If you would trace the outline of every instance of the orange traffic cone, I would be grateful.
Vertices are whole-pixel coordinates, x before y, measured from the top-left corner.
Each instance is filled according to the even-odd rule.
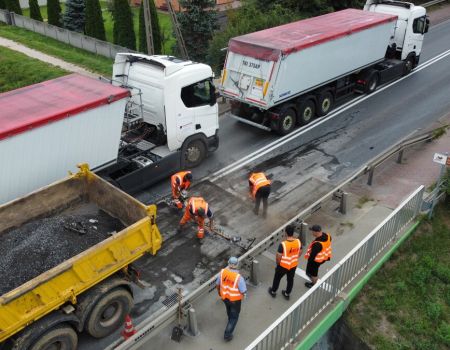
[[[128,315],[126,315],[125,320],[125,327],[121,334],[124,338],[126,340],[132,336],[137,332],[134,328],[131,317]]]

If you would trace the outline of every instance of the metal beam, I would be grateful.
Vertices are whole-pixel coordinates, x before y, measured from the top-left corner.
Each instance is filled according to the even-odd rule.
[[[152,27],[150,8],[150,6],[149,1],[153,1],[154,0],[143,0],[144,17],[145,25],[146,38],[147,48],[147,53],[150,55],[154,55],[154,45]]]

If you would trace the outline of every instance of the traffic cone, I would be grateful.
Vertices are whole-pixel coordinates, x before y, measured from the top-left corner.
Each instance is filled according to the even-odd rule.
[[[126,315],[125,320],[125,327],[121,334],[124,338],[126,340],[132,336],[137,332],[134,328],[131,317],[128,315]]]

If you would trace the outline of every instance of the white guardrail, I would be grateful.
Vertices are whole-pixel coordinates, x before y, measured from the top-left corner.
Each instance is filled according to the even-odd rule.
[[[294,342],[303,330],[331,303],[335,300],[343,290],[347,286],[366,269],[389,244],[397,239],[397,235],[416,217],[421,207],[424,190],[424,186],[420,186],[362,241],[354,248],[336,265],[280,317],[246,348],[246,350],[266,350],[281,349]]]

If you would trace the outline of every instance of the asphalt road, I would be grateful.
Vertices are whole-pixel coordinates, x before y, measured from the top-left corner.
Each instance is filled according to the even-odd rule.
[[[321,193],[328,190],[375,156],[407,136],[424,129],[450,111],[450,53],[434,63],[418,68],[411,74],[390,85],[380,88],[370,96],[358,96],[339,107],[341,110],[317,121],[285,138],[236,122],[227,115],[221,116],[220,148],[193,172],[197,179],[204,178],[211,180],[198,183],[191,192],[202,194],[208,199],[217,216],[216,220],[230,232],[238,232],[243,239],[264,237],[302,208],[320,197]],[[137,321],[157,310],[170,295],[176,285],[183,285],[186,291],[192,290],[215,272],[230,253],[239,254],[239,249],[216,237],[207,237],[203,246],[198,246],[193,238],[194,228],[189,229],[180,237],[174,237],[179,214],[161,205],[157,220],[165,240],[164,246],[156,258],[150,258],[139,262],[149,287],[144,291],[138,291],[138,303],[133,311]],[[251,204],[246,197],[247,172],[254,169],[263,169],[275,179],[271,199],[271,212],[268,219],[264,221],[251,215]],[[432,28],[426,37],[421,61],[422,65],[450,49],[450,20]],[[139,200],[149,203],[169,192],[169,184],[164,182],[138,195]],[[95,349],[102,348],[115,337],[110,337],[99,342],[83,337],[80,340],[80,349]],[[248,156],[246,164],[238,161]],[[230,173],[223,177],[228,165]],[[281,147],[277,147],[275,143],[284,143]]]

